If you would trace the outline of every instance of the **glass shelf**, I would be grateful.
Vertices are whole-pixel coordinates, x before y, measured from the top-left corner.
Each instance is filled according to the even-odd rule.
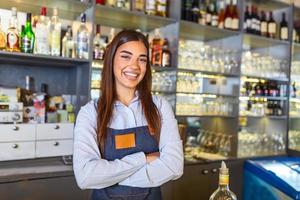
[[[244,100],[255,99],[260,99],[275,100],[283,100],[283,101],[287,100],[287,97],[281,97],[265,96],[240,96],[240,98],[239,96],[240,100]]]
[[[262,36],[245,33],[244,32],[244,36],[243,43],[245,47],[249,47],[250,49],[265,48],[282,45],[286,45],[286,46],[290,44],[290,42],[289,41],[285,41],[277,39],[274,39]]]
[[[245,115],[241,115],[238,117],[246,118],[250,118],[259,119],[263,118],[274,119],[279,119],[283,120],[287,119],[287,116],[286,115],[282,116],[270,116],[266,115],[262,116],[257,116]]]
[[[156,28],[164,27],[165,26],[177,22],[174,19],[157,16],[147,15],[141,12],[133,11],[122,10],[122,9],[111,7],[110,6],[96,5],[95,18],[95,24],[100,24],[104,26],[123,28],[130,29],[140,29],[143,31],[151,31],[155,29]]]
[[[174,71],[178,68],[172,67],[163,67],[155,66],[151,66],[151,69],[158,72],[163,71]]]
[[[180,22],[180,37],[182,37],[186,39],[198,40],[207,41],[220,39],[237,35],[239,34],[239,32],[225,29],[218,29],[220,28],[204,25],[203,25],[193,22],[182,20]]]
[[[266,1],[254,0],[246,0],[246,3],[252,4],[259,7],[259,10],[267,10],[265,11],[273,10],[277,10],[289,7],[290,5],[290,3],[285,0],[270,0]]]
[[[275,78],[265,77],[256,76],[243,74],[241,75],[242,77],[242,79],[246,77],[247,78],[261,79],[266,80],[272,81],[283,82],[288,83],[288,79]]]
[[[182,68],[178,68],[178,71],[181,72],[186,72],[197,73],[201,73],[211,75],[223,76],[230,77],[238,77],[241,75],[237,74],[225,73],[217,72],[205,71],[201,70],[197,70]]]
[[[24,53],[16,52],[12,52],[0,51],[0,61],[3,65],[4,63],[11,64],[32,65],[39,66],[43,66],[64,67],[71,67],[80,65],[85,64],[89,64],[89,60],[83,59],[72,58],[68,58],[56,56],[41,55]]]
[[[224,97],[237,98],[239,97],[235,95],[223,94],[219,94],[209,93],[193,92],[187,92],[177,91],[176,94],[189,95],[197,95],[197,96],[199,95],[204,98],[209,98]]]
[[[176,117],[192,117],[207,118],[217,117],[220,118],[230,118],[234,119],[238,116],[230,116],[216,115],[180,115],[176,114]]]
[[[79,1],[81,0],[1,0],[0,3],[0,7],[4,9],[9,9],[9,11],[12,7],[16,7],[18,11],[26,12],[30,12],[34,14],[40,14],[41,7],[45,6],[47,9],[52,8],[50,9],[55,8],[55,7],[59,9],[59,17],[65,19],[74,20],[79,17],[81,13],[85,11],[90,7],[93,5],[90,3],[83,3]]]

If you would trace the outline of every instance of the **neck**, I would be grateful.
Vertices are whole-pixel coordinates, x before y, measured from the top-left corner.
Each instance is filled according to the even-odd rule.
[[[229,188],[228,184],[224,185],[219,185],[219,188],[222,190],[229,190]]]
[[[119,88],[117,86],[117,96],[118,100],[122,102],[124,105],[128,106],[132,100],[135,96],[135,89]]]

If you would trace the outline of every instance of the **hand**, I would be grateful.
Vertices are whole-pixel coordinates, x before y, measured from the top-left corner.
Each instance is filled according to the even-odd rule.
[[[158,152],[153,152],[155,153],[146,154],[146,159],[147,163],[149,163],[157,159],[158,157],[159,159],[160,153]]]

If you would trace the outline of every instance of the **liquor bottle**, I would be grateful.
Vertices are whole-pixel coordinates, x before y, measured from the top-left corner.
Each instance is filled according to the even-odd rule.
[[[6,48],[7,51],[15,52],[19,52],[20,50],[19,44],[20,42],[18,26],[17,14],[17,10],[14,6],[11,11],[12,13],[12,15],[10,19],[9,26],[7,33],[6,40],[7,43]]]
[[[196,22],[198,23],[200,15],[199,17],[199,15],[200,13],[198,1],[194,0],[192,4],[192,16],[191,21]]]
[[[161,59],[162,61],[161,66],[164,67],[171,67],[171,53],[168,46],[168,40],[166,39],[164,39],[164,41],[162,49],[162,59]]]
[[[0,50],[4,50],[6,47],[6,36],[3,30],[2,31],[1,19],[0,17]]]
[[[277,37],[276,36],[276,23],[273,18],[273,14],[271,10],[269,13],[268,29],[268,37],[273,38]]]
[[[59,9],[55,8],[53,10],[53,15],[51,19],[50,30],[50,43],[51,55],[54,56],[59,56],[60,54],[61,42],[60,44],[61,34],[61,24],[60,20],[58,16],[58,10]]]
[[[100,47],[99,56],[99,60],[104,60],[105,53],[106,47],[108,43],[108,37],[106,36],[101,36],[100,41]]]
[[[200,14],[198,21],[199,24],[204,25],[206,24],[206,7],[205,0],[200,0],[199,10]],[[197,0],[194,1],[197,2]]]
[[[250,33],[251,25],[251,17],[249,9],[249,6],[246,6],[246,9],[244,17],[244,31],[247,31],[245,32]]]
[[[218,28],[223,29],[224,29],[225,15],[224,5],[224,1],[221,1],[220,3],[220,7],[218,19]]]
[[[226,0],[226,4],[225,15],[225,20],[224,27],[227,29],[231,29],[232,25],[232,13],[231,2],[230,0]]]
[[[135,11],[140,11],[144,12],[145,8],[145,0],[133,0],[132,3],[132,10]]]
[[[237,0],[232,0],[232,16],[231,29],[234,30],[238,30],[239,28],[239,15],[237,5]]]
[[[112,41],[115,36],[115,28],[111,28],[110,31],[109,39],[109,43]]]
[[[266,19],[266,16],[264,11],[261,11],[261,18],[260,31],[261,35],[267,37],[268,31],[267,27],[268,23]]]
[[[211,18],[211,26],[216,27],[218,26],[218,14],[216,4],[216,2],[212,2],[210,6],[211,14],[212,15]]]
[[[210,196],[209,200],[237,200],[237,198],[235,194],[229,189],[229,170],[226,166],[225,162],[223,160],[221,166],[221,167],[219,170],[219,186],[217,190]]]
[[[115,5],[116,7],[116,0],[106,0],[106,5],[114,7]]]
[[[67,29],[67,31],[65,35],[62,40],[62,55],[63,57],[74,58],[75,56],[75,45],[73,39],[72,33],[72,29],[71,26],[68,26]]]
[[[93,45],[93,59],[95,60],[99,60],[100,58],[101,39],[100,30],[100,26],[98,23],[96,26],[96,34],[94,38]]]
[[[96,0],[96,4],[106,5],[105,4],[105,0]]]
[[[151,54],[151,61],[152,65],[161,66],[162,60],[162,44],[163,42],[159,32],[159,29],[155,29],[155,33],[151,44],[152,49]]]
[[[41,12],[41,14],[36,25],[36,34],[35,32],[36,40],[35,53],[38,54],[50,55],[49,54],[50,52],[49,41],[50,25],[48,17],[46,16],[47,12],[47,11],[46,7],[42,7]]]
[[[130,10],[130,1],[128,0],[116,0],[116,7],[119,8],[126,10]]]
[[[34,49],[35,35],[33,31],[32,30],[31,22],[32,18],[32,14],[31,13],[27,13],[27,17],[25,27],[24,25],[24,30],[22,30],[21,37],[21,51],[25,53],[33,53]]]
[[[205,24],[207,25],[211,25],[212,18],[212,14],[211,5],[212,4],[208,3],[206,5],[206,15]]]
[[[167,17],[167,0],[156,0],[156,15],[163,17]]]
[[[77,32],[77,58],[84,59],[88,59],[89,43],[89,34],[88,30],[86,26],[86,14],[84,13],[82,14],[81,15],[81,24]]]
[[[252,6],[251,24],[251,33],[258,35],[260,35],[260,20],[258,15],[258,11],[256,7]]]
[[[145,10],[148,15],[156,15],[156,0],[146,0]]]
[[[288,40],[288,24],[286,20],[286,14],[284,13],[282,13],[282,20],[280,24],[280,39],[283,40]]]

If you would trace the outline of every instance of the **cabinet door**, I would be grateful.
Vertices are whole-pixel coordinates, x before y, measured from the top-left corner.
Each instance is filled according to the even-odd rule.
[[[57,156],[72,155],[73,153],[73,140],[71,139],[67,140],[59,140],[41,141],[36,141],[36,157],[50,157]]]
[[[7,143],[0,143],[0,160],[2,161],[6,160],[10,160],[27,159],[34,158],[35,148],[35,142],[33,141],[31,142],[25,142]]]
[[[73,134],[74,124],[72,123],[53,123],[49,124],[37,124],[37,140],[43,140],[62,139],[69,139],[73,138]]]
[[[0,142],[6,142],[25,141],[31,141],[35,140],[35,125],[33,124],[17,124],[15,125],[11,124],[5,125],[7,124],[1,124],[0,127],[1,133]]]

